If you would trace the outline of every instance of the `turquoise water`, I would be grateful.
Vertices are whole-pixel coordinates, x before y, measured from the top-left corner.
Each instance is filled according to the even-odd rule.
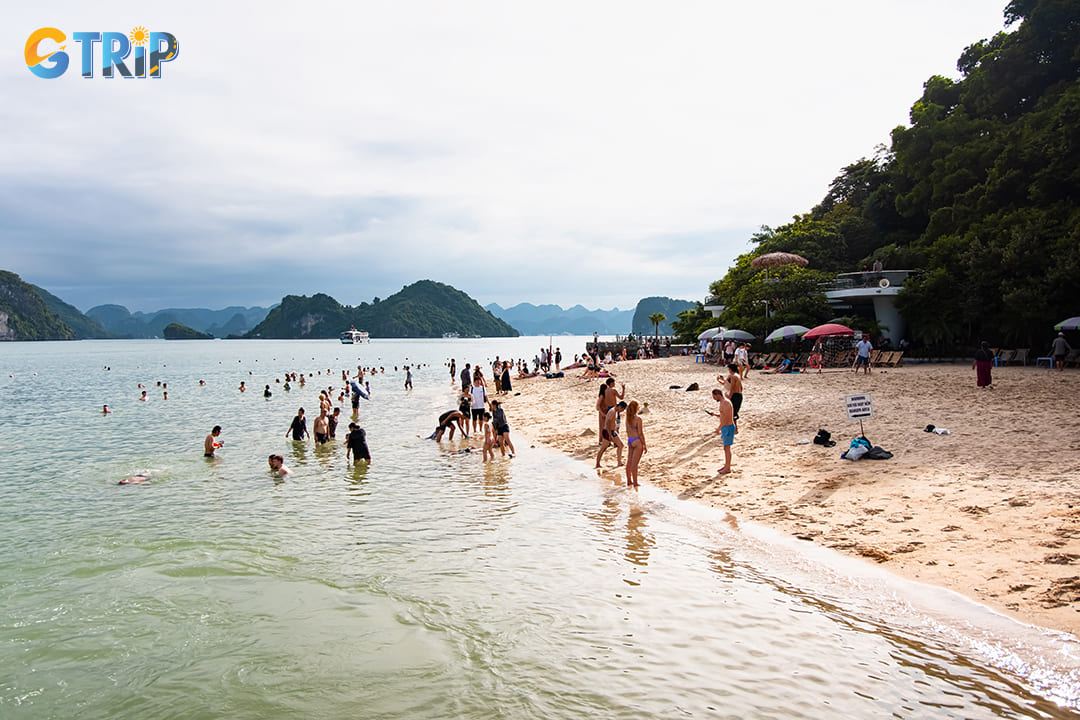
[[[534,355],[541,338],[376,342],[345,347],[333,341],[119,341],[0,344],[0,417],[4,425],[0,481],[0,718],[675,718],[926,718],[1072,717],[1077,695],[1075,647],[1067,638],[1015,625],[954,600],[926,599],[927,590],[870,575],[831,557],[807,555],[764,532],[737,531],[717,512],[683,503],[649,487],[636,494],[591,473],[587,467],[531,445],[507,402],[518,457],[484,464],[478,456],[451,454],[469,441],[425,442],[438,414],[454,404],[445,362]],[[375,460],[369,467],[346,464],[343,448],[295,444],[284,436],[298,405],[314,414],[318,387],[340,386],[340,370],[384,365],[359,413]],[[272,380],[289,370],[317,373],[302,390],[285,391]],[[218,459],[202,458],[202,439],[215,423],[224,427]],[[280,452],[295,474],[278,481],[267,474],[266,455]],[[414,373],[414,391],[402,388],[404,362],[429,364]],[[146,485],[117,486],[118,479],[145,470],[153,477]],[[560,339],[565,354],[580,350],[584,340]],[[150,390],[150,402],[137,402],[139,382]]]

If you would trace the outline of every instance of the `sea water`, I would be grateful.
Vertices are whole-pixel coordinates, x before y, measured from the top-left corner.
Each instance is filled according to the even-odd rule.
[[[1078,688],[1073,638],[1012,623],[946,593],[910,584],[756,528],[739,528],[725,513],[680,501],[646,485],[638,493],[533,443],[507,407],[518,456],[483,464],[479,455],[457,453],[477,440],[427,441],[438,415],[456,404],[446,362],[489,364],[494,357],[531,359],[547,337],[494,340],[388,341],[346,347],[334,341],[99,341],[0,344],[0,717],[5,718],[820,718],[1072,718]],[[370,379],[372,395],[359,409],[373,458],[371,466],[347,464],[341,443],[351,410],[346,402],[337,442],[323,448],[285,438],[298,406],[316,416],[319,388],[341,388],[341,369],[385,367]],[[203,458],[202,441],[213,425],[223,426],[217,459]],[[281,453],[294,474],[276,479],[266,471],[268,453]],[[279,381],[288,370],[313,374],[286,392]],[[566,358],[581,350],[585,339],[557,338]],[[145,485],[116,485],[120,479],[143,471],[152,477]],[[403,365],[413,365],[414,390],[405,390]]]

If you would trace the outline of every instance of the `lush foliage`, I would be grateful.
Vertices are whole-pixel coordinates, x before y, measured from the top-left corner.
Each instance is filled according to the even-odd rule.
[[[351,327],[369,332],[373,338],[440,337],[445,333],[455,332],[462,336],[506,337],[518,335],[517,331],[482,308],[466,294],[447,285],[424,279],[407,287],[387,298],[355,307],[342,306],[329,295],[317,294],[309,298],[305,296],[287,296],[246,337],[285,338],[325,338],[336,337]]]
[[[74,331],[49,310],[45,302],[33,286],[24,282],[17,274],[6,271],[0,271],[0,340],[67,340],[76,338]]]
[[[968,46],[958,60],[959,81],[933,76],[910,111],[911,126],[893,129],[891,147],[842,169],[819,205],[785,226],[764,230],[752,239],[756,247],[710,289],[726,307],[721,324],[756,332],[790,322],[808,325],[827,318],[829,311],[815,286],[834,272],[860,270],[879,257],[887,268],[922,271],[906,282],[898,300],[915,341],[943,349],[972,345],[980,339],[1031,347],[1045,344],[1051,325],[1080,311],[1080,5],[1073,0],[1012,0],[1004,15],[1014,30]],[[773,251],[795,252],[809,259],[812,270],[786,268],[770,270],[769,280],[748,265],[754,256]],[[769,323],[765,323],[764,301],[769,301]]]

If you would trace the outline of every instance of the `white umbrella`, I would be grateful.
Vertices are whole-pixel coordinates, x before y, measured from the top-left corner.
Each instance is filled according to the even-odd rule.
[[[705,340],[712,339],[717,336],[723,333],[725,329],[720,327],[716,328],[711,328],[707,329],[697,336],[699,340]]]

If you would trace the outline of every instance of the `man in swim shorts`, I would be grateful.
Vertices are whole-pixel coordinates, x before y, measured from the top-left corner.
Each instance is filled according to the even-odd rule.
[[[718,412],[706,411],[711,415],[719,418],[720,422],[715,432],[720,435],[724,450],[725,464],[717,473],[721,475],[731,472],[732,447],[736,431],[734,419],[734,410],[731,401],[726,398],[722,389],[713,389],[712,394],[713,399],[718,402]]]
[[[602,456],[609,446],[615,445],[617,453],[617,467],[623,467],[622,454],[624,445],[618,435],[619,415],[626,409],[627,405],[626,401],[622,401],[608,410],[604,427],[601,434],[601,445],[597,456],[595,468],[599,469]]]
[[[320,416],[314,420],[313,429],[316,445],[322,445],[329,442],[329,424],[326,406],[320,407]]]

